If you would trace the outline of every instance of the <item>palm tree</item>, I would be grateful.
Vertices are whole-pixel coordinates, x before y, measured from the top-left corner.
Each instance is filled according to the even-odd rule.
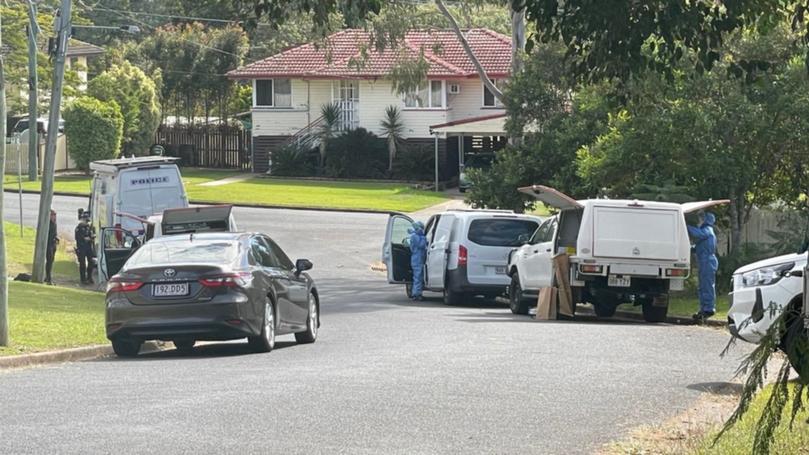
[[[387,142],[389,154],[389,164],[388,171],[392,173],[394,160],[397,152],[397,147],[403,140],[402,135],[404,131],[404,125],[401,118],[401,114],[399,108],[390,104],[385,111],[385,117],[380,123],[382,130],[382,136],[387,138]]]
[[[319,140],[320,161],[319,166],[321,170],[324,168],[328,143],[330,139],[334,137],[337,132],[341,116],[341,111],[340,106],[336,103],[325,104],[321,108],[321,123],[316,134]]]

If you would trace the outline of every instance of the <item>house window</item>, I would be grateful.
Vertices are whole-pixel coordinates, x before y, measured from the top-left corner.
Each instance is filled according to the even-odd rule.
[[[254,80],[254,106],[259,107],[277,107],[284,108],[292,106],[292,92],[290,79],[268,79],[264,80]]]
[[[420,86],[413,92],[406,94],[404,102],[406,108],[433,108],[437,109],[444,108],[446,104],[446,88],[445,81],[428,81],[428,83]]]
[[[483,107],[491,107],[502,108],[503,104],[500,100],[496,98],[494,94],[483,83]],[[503,84],[503,81],[498,79],[491,79],[496,88],[501,88]]]

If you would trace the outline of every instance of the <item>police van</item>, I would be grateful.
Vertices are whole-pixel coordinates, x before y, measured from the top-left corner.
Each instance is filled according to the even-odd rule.
[[[160,214],[167,209],[189,207],[188,200],[177,163],[180,158],[172,157],[150,156],[95,161],[90,164],[93,177],[88,210],[91,222],[97,235],[96,251],[99,256],[103,256],[102,240],[104,228],[119,228],[140,235],[144,235],[144,226],[136,220],[122,214],[130,214],[144,219],[156,214]],[[103,257],[98,257],[99,273],[99,281],[105,281],[108,277],[104,270],[104,262]],[[84,209],[79,209],[79,217],[86,216]]]

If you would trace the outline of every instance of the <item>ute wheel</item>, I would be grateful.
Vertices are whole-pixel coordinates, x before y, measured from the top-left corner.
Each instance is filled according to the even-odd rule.
[[[309,293],[309,307],[307,321],[306,331],[297,333],[295,333],[295,338],[297,343],[302,344],[314,343],[316,341],[318,329],[320,324],[319,319],[317,300],[313,293]]]
[[[265,353],[273,350],[275,343],[275,316],[273,303],[269,297],[266,297],[264,307],[264,316],[260,336],[248,337],[248,342],[253,351]]]
[[[519,279],[518,273],[516,271],[512,276],[511,283],[509,289],[509,307],[513,314],[519,314],[524,315],[529,313],[529,304],[523,296],[521,285]]]
[[[140,350],[142,345],[142,341],[128,338],[121,338],[112,340],[112,344],[113,350],[118,357],[136,357]]]
[[[642,310],[643,316],[644,321],[652,323],[658,323],[665,322],[666,320],[668,308],[668,296],[662,297],[661,298],[665,299],[665,305],[661,306],[655,306],[653,301],[644,303],[642,306]]]
[[[604,301],[602,302],[594,302],[593,305],[594,311],[597,317],[602,318],[606,318],[614,316],[617,309],[617,303],[610,301]]]
[[[459,187],[459,191],[460,193],[464,193],[468,190],[465,188],[464,188]]]
[[[173,343],[176,349],[179,351],[187,352],[192,350],[197,340],[191,339],[179,339],[177,340],[173,340]]]

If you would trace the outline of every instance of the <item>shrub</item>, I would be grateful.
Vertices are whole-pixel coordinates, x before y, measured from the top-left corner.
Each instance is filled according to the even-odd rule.
[[[289,177],[299,177],[312,176],[315,174],[315,170],[319,155],[317,151],[309,150],[291,145],[285,147],[272,153],[271,174],[273,175]]]
[[[70,155],[79,169],[85,170],[89,169],[89,163],[96,160],[109,159],[119,156],[122,140],[124,120],[119,106],[113,101],[106,102],[87,96],[76,99],[64,110],[65,130],[67,137]]]
[[[412,145],[404,147],[400,146],[393,163],[393,177],[397,179],[408,180],[433,181],[434,177],[434,172],[435,152],[434,147],[423,145]]]
[[[141,70],[125,60],[122,65],[115,65],[89,82],[88,89],[88,94],[101,100],[108,101],[113,100],[117,102],[124,119],[123,152],[128,155],[132,154],[139,155],[146,154],[154,140],[154,136],[160,122],[160,111],[158,97],[155,82]]]
[[[388,151],[385,140],[362,128],[358,128],[347,132],[340,136],[330,140],[327,146],[327,159],[325,168],[326,176],[340,178],[383,178],[386,172]]]

